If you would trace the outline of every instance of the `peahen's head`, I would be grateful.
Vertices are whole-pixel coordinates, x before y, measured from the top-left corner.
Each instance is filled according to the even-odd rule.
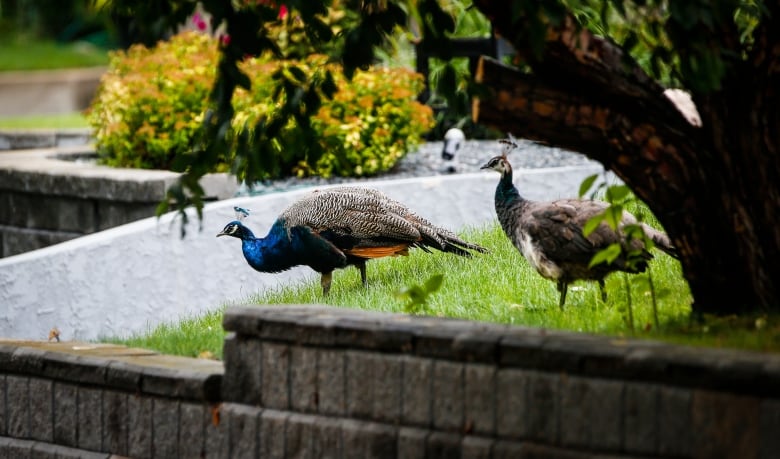
[[[490,159],[486,164],[482,165],[480,169],[491,169],[497,171],[503,175],[512,170],[511,166],[508,161],[505,155],[499,155],[501,156],[496,156]]]
[[[244,239],[253,238],[254,236],[250,229],[245,226],[239,221],[232,221],[225,226],[221,232],[217,234],[217,237],[224,236],[230,236],[238,238],[243,240]]]

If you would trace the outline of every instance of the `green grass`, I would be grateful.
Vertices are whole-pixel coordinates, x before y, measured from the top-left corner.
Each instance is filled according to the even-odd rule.
[[[76,128],[88,128],[89,126],[84,115],[78,112],[72,113],[31,115],[8,117],[0,117],[0,129],[53,129]]]
[[[430,296],[424,311],[427,315],[576,331],[614,336],[659,339],[682,344],[774,351],[780,350],[780,319],[767,317],[709,318],[704,324],[693,324],[689,321],[691,298],[687,284],[683,278],[679,262],[660,252],[649,266],[658,298],[660,328],[655,328],[646,274],[629,276],[635,325],[633,333],[627,323],[626,275],[612,274],[607,280],[607,304],[601,302],[596,282],[577,282],[570,287],[565,310],[559,310],[556,285],[538,275],[510,243],[496,224],[483,228],[466,230],[463,237],[486,246],[491,253],[469,259],[441,253],[428,254],[414,249],[409,256],[374,260],[368,263],[369,288],[362,289],[357,269],[336,270],[331,296],[322,298],[318,275],[300,285],[285,287],[246,298],[249,304],[325,304],[342,307],[390,312],[405,312],[405,301],[396,295],[399,288],[422,283],[436,274],[444,274],[443,286]],[[195,356],[205,351],[221,357],[224,332],[221,327],[222,309],[204,316],[162,326],[126,339],[113,338],[108,341],[182,355]]]
[[[53,42],[16,39],[5,39],[0,41],[0,71],[43,70],[60,69],[99,66],[104,66],[108,64],[108,54],[106,50],[94,46],[87,43],[61,44]]]

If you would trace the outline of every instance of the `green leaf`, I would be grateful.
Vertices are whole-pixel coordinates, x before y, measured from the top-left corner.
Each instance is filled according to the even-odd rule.
[[[583,227],[583,236],[587,237],[603,222],[605,217],[603,212],[599,214],[594,216],[589,219]]]
[[[582,198],[590,189],[598,178],[598,174],[594,174],[585,178],[581,183],[579,190],[579,197]]]
[[[614,243],[601,250],[594,255],[589,264],[589,269],[599,264],[604,263],[610,264],[620,255],[622,250],[620,244]]]
[[[443,282],[443,278],[444,278],[443,274],[435,274],[425,282],[425,289],[427,294],[431,294],[437,291],[441,286]]]
[[[608,186],[606,193],[607,201],[611,203],[622,201],[627,196],[632,192],[629,187],[625,185],[614,185],[609,187]]]

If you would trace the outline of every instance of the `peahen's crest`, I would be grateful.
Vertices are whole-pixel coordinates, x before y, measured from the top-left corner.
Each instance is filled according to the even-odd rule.
[[[502,156],[506,157],[510,152],[519,147],[519,144],[516,138],[509,132],[507,139],[501,139],[497,141],[502,145]]]
[[[236,213],[236,219],[239,221],[243,221],[245,218],[249,216],[250,210],[242,207],[234,206],[234,210]]]

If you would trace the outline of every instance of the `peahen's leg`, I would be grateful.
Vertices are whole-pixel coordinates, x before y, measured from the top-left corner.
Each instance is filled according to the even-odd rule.
[[[599,278],[598,283],[600,290],[602,302],[606,303],[607,299],[607,294],[605,288],[605,283],[604,279],[600,279]]]
[[[567,292],[568,286],[567,282],[560,280],[559,280],[557,284],[557,288],[560,293],[560,297],[559,306],[562,310],[564,307]]]
[[[328,296],[332,281],[332,271],[328,272],[323,272],[321,275],[321,284],[324,296]]]

